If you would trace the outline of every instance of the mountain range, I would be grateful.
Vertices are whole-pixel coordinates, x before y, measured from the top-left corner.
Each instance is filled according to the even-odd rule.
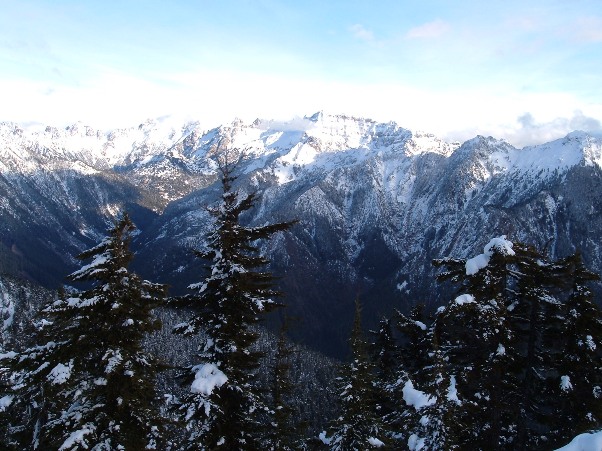
[[[463,143],[448,143],[428,133],[407,130],[396,124],[321,112],[286,122],[261,120],[248,123],[239,120],[207,131],[198,123],[155,120],[127,129],[101,131],[79,124],[60,129],[49,127],[25,128],[13,123],[0,123],[0,272],[20,276],[55,289],[78,264],[75,255],[98,242],[119,210],[126,208],[140,229],[133,245],[137,255],[133,267],[146,278],[170,284],[172,294],[185,294],[187,285],[203,278],[203,263],[193,256],[192,250],[202,248],[212,220],[206,208],[220,200],[217,156],[226,154],[237,163],[235,187],[242,193],[257,191],[261,201],[244,219],[250,224],[299,219],[297,226],[264,245],[289,315],[298,319],[291,331],[297,340],[336,357],[344,353],[356,296],[362,300],[367,329],[382,315],[390,315],[394,308],[404,311],[421,302],[431,309],[454,296],[446,286],[437,286],[431,260],[447,256],[464,257],[476,256],[493,236],[506,235],[508,239],[532,243],[555,259],[580,250],[589,269],[602,273],[602,137],[577,131],[550,143],[518,149],[504,141],[480,135]]]

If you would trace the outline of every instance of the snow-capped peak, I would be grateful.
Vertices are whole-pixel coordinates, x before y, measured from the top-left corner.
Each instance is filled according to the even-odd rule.
[[[206,161],[218,148],[235,148],[244,154],[248,163],[247,172],[269,167],[282,183],[296,179],[301,168],[326,170],[357,163],[376,156],[384,160],[411,158],[430,153],[452,158],[459,162],[474,161],[473,170],[479,172],[479,179],[485,180],[500,172],[540,173],[566,169],[576,165],[602,165],[602,139],[582,132],[574,132],[561,139],[540,145],[517,149],[506,142],[489,137],[478,136],[460,145],[447,143],[431,134],[407,130],[393,122],[379,123],[369,119],[320,111],[310,116],[299,117],[286,121],[264,120],[258,119],[249,124],[239,119],[207,132],[201,129],[198,122],[170,117],[149,120],[136,127],[106,131],[98,130],[79,122],[62,129],[40,126],[28,128],[9,123],[0,123],[0,139],[3,170],[21,171],[33,171],[38,164],[44,164],[46,169],[71,167],[86,171],[95,171],[135,165],[147,165],[173,155],[185,164],[208,168]]]

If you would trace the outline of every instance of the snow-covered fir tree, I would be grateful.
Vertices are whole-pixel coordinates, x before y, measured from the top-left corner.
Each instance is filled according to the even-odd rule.
[[[599,281],[600,277],[585,268],[580,254],[576,253],[564,261],[570,268],[570,294],[565,304],[562,329],[559,335],[562,344],[558,350],[558,362],[555,380],[551,380],[550,393],[557,398],[556,408],[552,416],[558,443],[566,443],[577,433],[600,429],[602,425],[602,314],[599,307],[595,304],[594,296],[587,283]]]
[[[461,403],[458,397],[455,375],[450,373],[448,349],[440,345],[440,336],[439,323],[436,319],[429,331],[429,336],[431,344],[431,350],[429,356],[432,363],[424,369],[428,380],[422,387],[427,401],[418,409],[418,421],[408,439],[408,446],[410,450],[439,451],[456,450],[460,449],[458,437],[458,407]]]
[[[322,438],[332,451],[361,451],[373,448],[384,448],[386,433],[377,410],[376,397],[375,391],[377,387],[374,383],[375,371],[369,357],[367,345],[362,334],[360,302],[357,298],[354,321],[350,341],[352,355],[351,362],[343,366],[340,375],[337,380],[339,384],[341,412],[339,417],[334,420],[329,430],[329,436]]]
[[[267,415],[267,404],[256,379],[261,353],[252,348],[258,337],[254,328],[264,315],[280,305],[273,299],[280,294],[274,290],[272,273],[262,270],[270,261],[261,255],[257,244],[259,240],[268,240],[273,234],[289,229],[295,222],[284,222],[256,227],[248,227],[241,224],[240,215],[253,207],[258,198],[256,193],[241,196],[233,187],[233,166],[227,160],[221,164],[222,199],[219,206],[209,210],[215,219],[215,225],[208,237],[208,250],[195,252],[197,256],[209,262],[208,274],[203,281],[189,286],[195,293],[179,299],[178,303],[193,312],[190,319],[174,328],[174,332],[188,336],[202,336],[202,342],[197,362],[186,370],[181,380],[189,391],[179,402],[179,411],[189,431],[188,439],[184,445],[185,449],[213,449],[218,446],[234,450],[252,450],[262,448],[260,418]]]
[[[394,312],[393,321],[394,329],[399,336],[400,345],[398,349],[399,361],[398,365],[401,369],[404,384],[406,374],[414,382],[420,384],[424,381],[424,368],[429,364],[428,353],[430,349],[430,345],[427,334],[428,329],[424,312],[424,304],[418,304],[413,307],[408,315],[403,314],[397,310]]]
[[[9,436],[10,418],[10,407],[14,398],[13,391],[11,387],[11,373],[9,364],[7,364],[8,357],[7,352],[11,344],[9,340],[9,333],[10,325],[8,319],[10,319],[11,324],[15,308],[13,300],[2,292],[4,287],[0,279],[0,319],[2,322],[0,324],[0,443],[8,444],[10,440]]]
[[[512,445],[519,449],[549,449],[553,438],[551,433],[553,419],[548,413],[557,400],[547,392],[547,387],[557,381],[556,368],[559,358],[557,351],[563,320],[562,314],[563,290],[567,285],[567,269],[565,265],[551,261],[534,247],[515,242],[516,262],[516,293],[510,306],[510,327],[515,336],[514,345],[514,374],[519,384],[513,415],[516,419],[516,437]]]
[[[462,391],[462,408],[457,410],[455,419],[462,429],[458,436],[458,443],[461,447],[497,450],[513,438],[505,430],[514,419],[507,416],[518,392],[517,384],[509,370],[512,363],[512,341],[514,337],[509,322],[506,306],[510,304],[509,285],[512,281],[511,267],[515,259],[513,244],[501,236],[490,241],[484,248],[484,252],[468,260],[448,258],[434,261],[435,266],[444,269],[437,277],[440,282],[450,280],[460,285],[453,300],[438,310],[436,322],[439,332],[440,345],[446,354],[445,358]]]
[[[278,338],[274,362],[270,369],[271,373],[269,390],[271,395],[270,412],[270,423],[266,432],[266,442],[265,449],[277,451],[290,451],[301,448],[300,426],[298,422],[298,413],[291,403],[291,399],[294,387],[290,374],[292,366],[291,358],[294,352],[293,347],[288,343],[286,335],[288,320],[284,319]]]
[[[407,396],[408,390],[415,394],[421,393],[419,397],[423,400],[429,398],[414,387],[425,385],[428,378],[427,369],[431,363],[430,345],[423,304],[416,304],[407,316],[396,310],[392,320],[394,327],[390,334],[395,333],[396,343],[394,354],[396,358],[395,372],[392,382],[387,382],[384,386],[384,391],[380,390],[377,394],[388,399],[382,405],[386,413],[383,418],[390,436],[392,448],[396,449],[408,440],[421,416],[418,411],[423,407],[420,401],[418,407],[412,402],[407,402]],[[393,343],[388,343],[385,348],[390,350],[384,353],[385,356],[391,354]],[[382,322],[381,323],[381,336],[376,343],[383,341]],[[380,366],[380,357],[376,357],[375,363]],[[388,337],[390,332],[386,332],[384,336]],[[382,371],[377,371],[378,375]]]
[[[377,330],[371,331],[373,338],[373,342],[370,346],[370,356],[374,366],[375,401],[378,415],[389,430],[398,425],[396,420],[400,417],[399,409],[403,401],[399,396],[399,390],[396,390],[397,384],[396,384],[399,379],[407,380],[407,374],[403,367],[403,363],[400,359],[398,347],[394,337],[391,322],[388,318],[383,317],[380,321]],[[387,441],[392,441],[394,437],[389,437]]]
[[[164,294],[164,286],[151,283],[128,271],[128,266],[133,256],[128,244],[136,227],[125,212],[116,222],[106,238],[96,246],[78,256],[80,260],[89,262],[69,276],[70,281],[84,283],[88,288],[81,292],[60,293],[58,299],[43,307],[35,345],[14,354],[15,386],[15,420],[11,426],[18,449],[59,450],[125,450],[162,449],[161,437],[162,425],[155,383],[157,364],[155,358],[143,349],[142,342],[148,332],[158,329],[161,325],[152,315],[152,311]]]
[[[531,246],[510,242],[503,236],[490,241],[482,253],[468,260],[446,259],[435,261],[436,266],[444,268],[438,279],[460,283],[459,294],[448,305],[440,308],[437,315],[440,346],[451,373],[456,376],[458,390],[462,395],[462,405],[453,418],[460,424],[458,439],[460,446],[475,449],[550,449],[565,442],[575,433],[600,426],[598,401],[600,356],[596,343],[600,338],[600,316],[586,283],[597,278],[584,268],[577,255],[553,262]],[[577,397],[572,382],[578,378],[583,391]],[[582,399],[588,399],[592,402],[586,408]]]

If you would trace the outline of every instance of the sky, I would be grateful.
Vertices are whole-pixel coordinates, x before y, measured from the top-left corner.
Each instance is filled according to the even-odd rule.
[[[397,122],[401,127],[433,133],[445,139],[463,141],[479,134],[504,139],[519,147],[556,139],[575,129],[602,134],[602,2],[598,0],[491,0],[487,2],[467,0],[280,0],[70,0],[0,0],[0,121],[65,126],[79,121],[100,129],[135,126],[148,119],[177,118],[197,120],[208,128],[240,118],[251,122],[254,118],[284,120],[307,116],[319,111]]]

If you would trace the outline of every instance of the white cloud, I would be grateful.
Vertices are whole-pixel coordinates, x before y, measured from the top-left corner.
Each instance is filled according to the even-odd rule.
[[[558,116],[548,119],[538,118],[529,112],[518,115],[514,121],[466,128],[462,130],[458,129],[444,135],[447,139],[462,141],[472,138],[478,134],[503,139],[519,148],[539,144],[561,138],[573,131],[579,130],[594,134],[602,133],[601,120],[589,115],[585,115],[581,110],[576,110],[569,116]],[[593,113],[602,119],[602,105],[592,108]]]
[[[415,38],[434,38],[439,37],[447,32],[451,28],[449,24],[439,19],[413,28],[412,28],[407,32],[406,37],[414,39]]]
[[[314,122],[304,117],[297,116],[289,120],[280,120],[262,119],[260,122],[260,126],[266,129],[276,130],[284,132],[289,131],[307,131],[316,126]]]
[[[374,40],[374,37],[373,32],[365,28],[363,25],[359,24],[355,24],[348,28],[356,38],[363,40],[370,41]]]
[[[434,91],[393,83],[340,83],[314,79],[251,73],[202,70],[165,76],[160,80],[143,80],[114,71],[99,70],[97,78],[77,87],[13,80],[0,82],[0,120],[26,123],[37,122],[49,125],[65,126],[79,120],[96,128],[135,126],[147,119],[170,115],[197,120],[206,128],[228,122],[237,117],[249,122],[257,118],[278,121],[283,128],[291,127],[303,129],[306,125],[301,118],[321,110],[371,118],[378,121],[395,121],[402,127],[434,133],[446,139],[463,141],[479,134],[505,139],[519,147],[561,137],[573,129],[599,131],[602,118],[602,104],[586,103],[565,93],[517,93],[502,89],[495,90],[487,86],[449,91]]]
[[[577,20],[573,29],[573,33],[576,40],[580,42],[593,43],[602,42],[602,17],[592,16],[594,17],[585,17]]]
[[[517,121],[520,127],[516,130],[511,138],[513,141],[518,142],[523,146],[536,144],[553,140],[564,136],[572,131],[577,130],[585,131],[591,133],[598,133],[602,132],[602,127],[600,121],[592,117],[584,115],[582,111],[576,110],[571,117],[558,117],[546,122],[538,122],[531,113],[526,113],[518,117]]]

